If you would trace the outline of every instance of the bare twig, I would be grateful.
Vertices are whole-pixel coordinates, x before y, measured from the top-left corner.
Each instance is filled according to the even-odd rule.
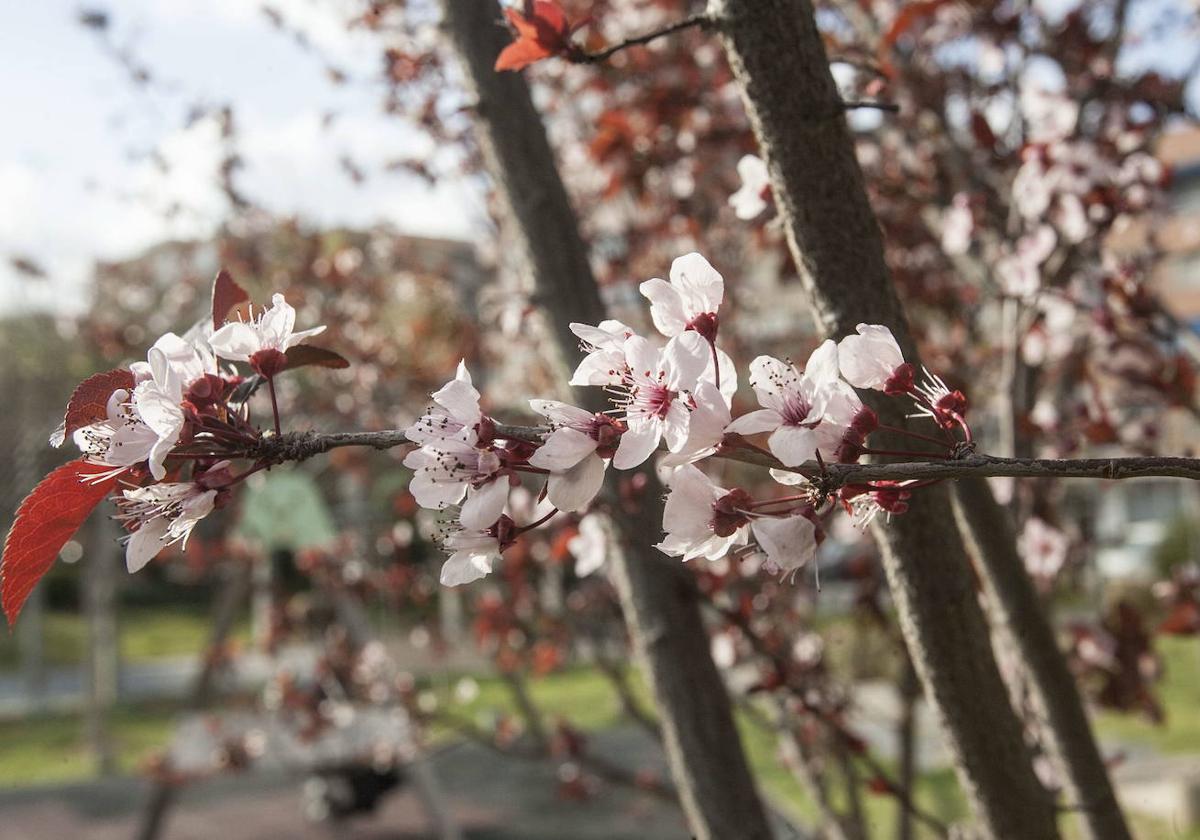
[[[873,109],[886,112],[897,113],[900,111],[900,106],[895,103],[867,100],[846,100],[841,103],[845,110],[868,109]]]
[[[660,28],[640,35],[631,37],[591,54],[581,49],[574,49],[566,54],[566,58],[573,63],[587,64],[602,63],[617,53],[631,47],[645,45],[662,37],[693,27],[708,28],[714,24],[714,19],[703,13],[693,15]]]

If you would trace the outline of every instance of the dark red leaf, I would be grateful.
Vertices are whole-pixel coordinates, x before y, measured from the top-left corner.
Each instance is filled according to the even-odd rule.
[[[496,71],[519,70],[539,60],[567,50],[570,46],[570,38],[573,30],[558,4],[549,0],[536,0],[525,5],[526,14],[511,8],[505,9],[505,14],[518,36],[517,40],[505,48],[498,57],[494,67]]]
[[[119,389],[132,390],[134,386],[134,378],[132,372],[124,367],[90,376],[78,385],[69,399],[64,420],[64,436],[69,436],[79,429],[104,419],[107,415],[107,403],[112,394]]]
[[[1171,635],[1195,635],[1200,634],[1200,604],[1190,600],[1185,600],[1177,603],[1172,607],[1171,611],[1158,628],[1159,633]]]
[[[494,66],[495,71],[520,70],[553,54],[553,51],[547,49],[536,41],[525,39],[520,39],[505,47],[499,55]]]
[[[235,307],[250,300],[250,296],[232,277],[228,272],[222,269],[215,278],[212,291],[212,317],[214,330],[219,329],[225,322],[231,310]]]
[[[6,540],[0,566],[0,601],[10,626],[14,624],[22,606],[37,583],[51,567],[61,549],[85,521],[92,510],[113,488],[117,480],[116,475],[94,483],[80,480],[94,472],[94,467],[81,460],[76,460],[58,468],[45,477],[22,502]]]
[[[336,369],[343,369],[349,367],[350,362],[339,354],[333,351],[323,348],[305,344],[293,346],[286,351],[287,369],[313,365],[321,367]]]

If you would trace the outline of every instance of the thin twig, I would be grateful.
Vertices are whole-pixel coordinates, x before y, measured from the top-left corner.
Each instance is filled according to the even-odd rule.
[[[893,113],[899,113],[900,107],[898,104],[878,101],[864,100],[846,100],[841,104],[845,110],[870,109]]]
[[[566,56],[570,62],[583,64],[602,63],[615,54],[631,47],[645,45],[662,37],[693,27],[707,28],[715,23],[707,14],[699,13],[638,36],[633,36],[599,51],[592,53],[579,49],[569,51]]]

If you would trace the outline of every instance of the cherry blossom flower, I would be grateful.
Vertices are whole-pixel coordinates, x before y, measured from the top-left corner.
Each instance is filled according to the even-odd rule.
[[[1026,522],[1018,541],[1018,547],[1030,574],[1043,580],[1051,580],[1060,572],[1066,562],[1070,546],[1070,539],[1064,532],[1036,516],[1031,516]]]
[[[736,547],[748,544],[752,535],[769,562],[780,569],[795,569],[812,559],[818,543],[816,525],[801,513],[776,517],[755,514],[751,508],[753,502],[748,493],[740,489],[726,490],[714,484],[703,472],[691,465],[684,465],[673,473],[664,511],[663,525],[667,535],[656,547],[668,555],[681,556],[684,561],[700,557],[711,560],[719,559]]]
[[[840,498],[860,527],[866,527],[882,512],[889,521],[893,514],[902,514],[907,512],[911,491],[905,488],[911,481],[893,481],[881,480],[862,485],[848,485],[840,490]]]
[[[464,360],[459,363],[455,378],[432,395],[434,405],[405,431],[407,439],[419,444],[450,438],[457,438],[472,444],[478,439],[478,428],[483,416],[479,406],[480,394],[473,386],[471,377]]]
[[[742,183],[739,189],[729,197],[728,202],[733,208],[737,218],[748,221],[754,219],[767,209],[768,203],[766,199],[770,191],[769,175],[765,162],[760,158],[754,155],[747,154],[740,159],[737,165],[737,171]]]
[[[622,394],[618,404],[627,428],[613,457],[612,464],[616,469],[631,469],[643,463],[665,438],[669,451],[678,452],[687,442],[690,414],[687,392],[695,388],[706,365],[705,341],[695,332],[686,332],[671,339],[663,349],[656,349],[644,338],[637,336],[628,337],[623,346],[627,367],[621,382],[615,389]]]
[[[493,564],[501,558],[502,554],[515,540],[516,528],[512,519],[506,515],[500,515],[489,527],[476,529],[457,526],[441,537],[443,546],[451,554],[443,564],[440,574],[441,585],[456,586],[471,583],[484,577],[492,571]]]
[[[970,248],[972,234],[974,230],[974,219],[970,204],[969,196],[963,193],[957,193],[954,198],[950,207],[943,216],[942,221],[941,243],[944,253],[953,256],[965,254]]]
[[[277,293],[272,296],[272,307],[261,312],[256,319],[251,311],[251,320],[227,323],[213,333],[208,342],[219,357],[230,360],[249,362],[256,371],[264,376],[271,377],[282,371],[286,365],[284,355],[288,349],[325,330],[324,325],[297,332],[295,328],[296,310],[286,302],[283,295]]]
[[[178,442],[186,423],[186,417],[183,404],[186,391],[195,381],[217,373],[216,360],[209,348],[202,340],[188,341],[173,333],[167,333],[155,342],[146,357],[150,376],[136,385],[131,403],[139,418],[158,436],[148,456],[149,466],[153,477],[160,480],[165,476],[165,458]]]
[[[430,442],[409,453],[404,459],[404,465],[415,471],[409,488],[420,507],[442,511],[452,505],[462,503],[460,521],[467,530],[482,530],[492,525],[500,516],[508,499],[509,475],[504,469],[500,455],[493,448],[482,449],[464,440],[449,438]]]
[[[967,410],[967,400],[964,394],[957,390],[951,391],[942,378],[923,368],[926,379],[915,387],[914,399],[916,400],[917,413],[909,416],[917,417],[922,416],[931,418],[943,428],[950,429],[960,424],[966,430],[964,418]]]
[[[594,414],[562,402],[547,400],[530,400],[533,410],[550,420],[553,428],[537,451],[528,459],[531,466],[548,470],[547,497],[559,510],[576,511],[585,508],[600,490],[605,472],[605,460],[613,458],[625,429],[621,424],[604,414]]]
[[[186,542],[196,524],[214,509],[221,488],[229,482],[228,462],[219,462],[191,482],[164,482],[124,491],[122,496],[116,502],[118,509],[117,519],[133,532],[126,538],[126,562],[129,573],[137,572],[166,547],[181,542],[186,548]]]
[[[158,434],[143,422],[133,408],[130,391],[118,388],[107,400],[105,420],[76,430],[73,435],[73,440],[88,462],[111,468],[98,474],[97,478],[109,478],[115,472],[122,472],[129,467],[147,460],[159,439]]]
[[[608,559],[610,539],[606,516],[599,513],[589,513],[581,518],[578,527],[578,533],[567,542],[567,549],[576,561],[574,571],[577,577],[587,577],[599,570]]]
[[[1032,298],[1040,289],[1042,284],[1040,266],[1053,252],[1057,239],[1054,229],[1048,225],[1040,225],[1036,230],[1023,236],[1018,240],[1014,251],[997,262],[995,270],[1001,286],[1005,293],[1013,297]]]
[[[736,368],[731,358],[715,346],[719,327],[718,311],[724,296],[724,282],[722,277],[701,254],[693,252],[677,258],[672,263],[669,282],[656,278],[643,282],[638,289],[651,302],[651,316],[656,328],[664,336],[672,338],[689,331],[697,332],[710,346],[710,359],[706,366],[705,377],[720,383],[721,390],[731,398],[737,389]]]
[[[722,444],[726,431],[732,420],[729,398],[710,381],[701,380],[692,393],[692,409],[689,419],[687,440],[679,451],[665,455],[661,460],[662,466],[673,467],[695,462],[714,454]]]
[[[751,382],[762,408],[739,417],[730,424],[726,432],[744,435],[769,432],[768,445],[772,453],[786,466],[794,466],[812,459],[818,450],[832,455],[839,445],[845,428],[861,407],[861,402],[851,389],[838,378],[837,344],[828,339],[812,353],[802,374],[792,364],[767,356],[760,356],[751,363]]]
[[[693,252],[676,258],[672,263],[669,282],[656,278],[643,282],[638,289],[651,302],[651,316],[656,328],[665,336],[673,337],[687,330],[694,330],[708,341],[715,340],[718,327],[718,311],[724,296],[724,282],[722,277],[701,254]]]
[[[582,348],[587,354],[578,366],[569,382],[572,386],[606,386],[620,384],[626,371],[624,343],[627,339],[636,335],[635,331],[621,322],[612,319],[603,321],[597,326],[571,322],[570,328],[574,334],[580,338]]]
[[[856,326],[856,334],[845,336],[838,345],[838,363],[841,374],[851,385],[860,388],[878,390],[890,395],[906,394],[912,387],[914,376],[913,366],[905,362],[900,347],[887,326],[860,324]]]

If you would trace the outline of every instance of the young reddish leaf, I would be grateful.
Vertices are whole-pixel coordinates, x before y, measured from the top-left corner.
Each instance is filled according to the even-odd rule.
[[[90,466],[80,459],[59,467],[44,478],[22,502],[6,540],[0,566],[0,601],[11,628],[33,588],[49,569],[63,547],[85,521],[92,510],[114,487],[118,476],[112,476],[96,483],[82,481],[91,471]]]
[[[350,366],[349,361],[336,352],[323,348],[310,345],[300,344],[289,348],[285,354],[287,361],[287,369],[311,365],[334,369],[344,369]]]
[[[502,50],[493,68],[498,71],[519,70],[539,60],[567,50],[570,46],[570,37],[573,30],[558,4],[549,0],[537,0],[530,4],[526,4],[527,15],[510,8],[505,10],[506,16],[518,35],[517,40]]]
[[[76,387],[69,400],[65,414],[63,431],[64,439],[79,429],[104,419],[107,415],[107,403],[112,394],[119,389],[132,390],[134,386],[134,378],[130,369],[118,368],[88,377]]]
[[[235,307],[250,300],[249,294],[236,282],[228,272],[222,269],[215,278],[212,291],[212,317],[214,330],[219,329],[225,322],[231,310]]]
[[[891,25],[882,38],[879,48],[879,68],[890,78],[895,78],[895,68],[890,59],[890,52],[897,43],[918,21],[931,16],[941,7],[948,4],[951,0],[913,0],[902,7],[894,18]]]

